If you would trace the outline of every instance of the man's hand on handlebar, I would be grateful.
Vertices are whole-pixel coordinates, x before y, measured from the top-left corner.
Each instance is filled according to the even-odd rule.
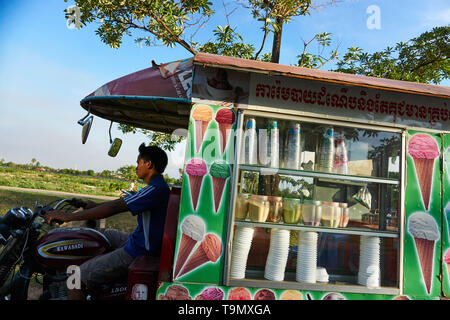
[[[89,209],[94,207],[98,205],[96,202],[89,200],[82,200],[77,198],[73,198],[71,204],[76,207],[78,208]]]
[[[86,202],[85,200],[86,206],[82,207],[85,209],[90,209],[95,207],[99,204],[95,202],[90,200],[87,200]]]
[[[52,222],[55,222],[60,224],[71,221],[70,218],[70,214],[68,214],[60,210],[54,210],[47,212],[44,217],[45,222],[49,224],[52,224]]]

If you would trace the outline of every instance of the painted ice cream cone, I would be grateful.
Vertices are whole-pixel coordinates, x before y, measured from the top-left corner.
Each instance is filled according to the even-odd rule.
[[[440,154],[438,146],[434,138],[427,134],[416,134],[409,140],[408,147],[408,152],[414,161],[417,176],[425,209],[428,211],[432,184],[435,158]]]
[[[447,266],[447,270],[449,278],[450,280],[450,249],[447,249],[447,250],[444,256],[444,262],[445,262]]]
[[[193,207],[194,210],[196,210],[203,180],[204,176],[206,175],[207,171],[206,163],[201,159],[191,159],[187,164],[185,170],[189,177],[189,182]]]
[[[190,215],[185,218],[181,224],[182,237],[181,238],[177,256],[175,268],[174,273],[175,278],[179,272],[186,261],[188,257],[197,243],[203,239],[205,232],[206,227],[204,221],[199,217],[195,215]]]
[[[303,300],[303,296],[301,292],[296,290],[285,290],[281,296],[280,300]]]
[[[200,104],[195,106],[193,111],[192,116],[195,122],[195,151],[198,152],[200,151],[203,140],[210,121],[212,120],[213,112],[209,106]]]
[[[275,297],[275,295],[273,291],[266,289],[261,289],[257,291],[254,296],[254,300],[276,300]]]
[[[224,294],[223,290],[217,287],[210,287],[205,289],[194,299],[197,300],[223,300],[224,296]]]
[[[230,167],[226,162],[222,161],[217,161],[212,164],[210,168],[209,172],[212,178],[213,186],[213,191],[215,211],[217,214],[223,194],[223,190],[227,180],[230,175]]]
[[[446,153],[444,155],[444,162],[446,165],[447,176],[450,181],[450,148],[447,148]]]
[[[208,262],[216,262],[219,258],[222,252],[222,244],[220,238],[214,234],[207,234],[201,243],[193,254],[189,258],[179,273],[177,277],[180,277],[189,272]]]
[[[228,294],[228,300],[251,300],[251,295],[248,289],[242,287],[238,287],[230,290]]]
[[[158,300],[192,300],[187,289],[184,287],[180,285],[171,285],[171,286],[167,288],[166,292],[164,295],[160,295]]]
[[[420,263],[421,271],[427,292],[430,294],[433,274],[435,243],[440,237],[440,232],[437,223],[431,215],[424,212],[415,212],[408,218],[408,231],[414,239],[417,253]]]
[[[235,115],[233,111],[233,110],[226,108],[221,108],[217,113],[215,119],[219,126],[220,137],[219,138],[220,142],[221,154],[225,154],[224,153],[231,131],[233,124],[235,121]]]

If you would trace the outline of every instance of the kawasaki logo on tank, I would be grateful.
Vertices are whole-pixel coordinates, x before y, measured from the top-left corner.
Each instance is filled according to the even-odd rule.
[[[56,242],[43,246],[38,249],[39,256],[46,258],[61,259],[80,259],[89,257],[87,256],[81,256],[76,254],[76,250],[83,249],[84,247],[84,241],[78,239],[76,240],[65,240]]]

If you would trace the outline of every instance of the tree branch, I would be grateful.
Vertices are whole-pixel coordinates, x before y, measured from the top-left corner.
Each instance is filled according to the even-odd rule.
[[[269,13],[268,8],[266,8],[266,10],[265,21],[263,31],[264,29],[264,34],[262,42],[260,48],[256,54],[255,55],[255,59],[256,61],[259,55],[262,51],[265,45],[265,43],[267,36],[269,32],[268,25],[268,20],[271,10]]]
[[[171,40],[179,44],[194,55],[198,52],[185,41],[179,37],[179,35],[174,34],[174,33],[165,23],[160,17],[154,15],[152,11],[149,11],[149,17],[153,18],[155,20],[159,23],[160,23],[163,28],[168,32],[172,39]]]

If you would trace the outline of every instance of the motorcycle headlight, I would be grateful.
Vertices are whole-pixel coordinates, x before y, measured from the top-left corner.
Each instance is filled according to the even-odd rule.
[[[22,227],[33,214],[33,213],[30,208],[24,207],[16,207],[11,209],[3,216],[2,223],[4,224],[10,228],[15,229]]]

